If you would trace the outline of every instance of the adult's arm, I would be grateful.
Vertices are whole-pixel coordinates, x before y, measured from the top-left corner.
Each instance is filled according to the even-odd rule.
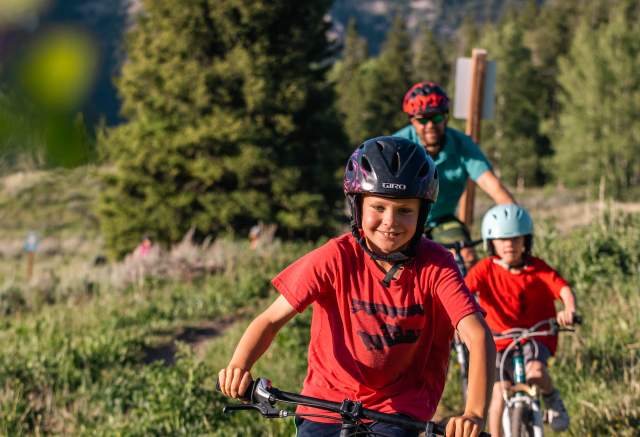
[[[505,204],[516,203],[515,199],[505,186],[501,182],[492,170],[487,170],[476,179],[476,182],[481,189],[486,193],[498,204]]]

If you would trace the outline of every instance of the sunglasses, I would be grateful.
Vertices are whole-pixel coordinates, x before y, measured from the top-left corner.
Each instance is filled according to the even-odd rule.
[[[418,121],[420,124],[425,125],[429,123],[429,122],[433,122],[434,124],[438,124],[442,122],[446,119],[446,114],[438,113],[431,115],[422,115],[419,117],[414,117],[414,120]]]

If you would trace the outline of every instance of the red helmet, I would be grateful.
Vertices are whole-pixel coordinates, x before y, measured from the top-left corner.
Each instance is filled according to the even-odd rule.
[[[417,115],[438,112],[449,112],[449,98],[442,88],[438,85],[432,82],[421,82],[412,86],[409,91],[405,94],[403,101],[403,111],[411,117]]]

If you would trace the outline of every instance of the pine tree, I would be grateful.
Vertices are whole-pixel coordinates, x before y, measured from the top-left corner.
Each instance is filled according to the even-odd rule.
[[[179,240],[189,228],[195,228],[197,236],[216,235],[222,232],[243,233],[257,220],[276,222],[286,235],[316,236],[326,231],[341,193],[336,175],[349,153],[333,108],[333,92],[324,79],[331,50],[326,38],[328,24],[323,18],[330,5],[328,0],[301,2],[293,0],[181,0],[146,0],[128,38],[126,63],[117,85],[123,100],[122,111],[126,123],[103,134],[100,141],[104,155],[113,163],[106,177],[99,209],[105,240],[112,253],[120,255],[130,249],[143,232],[166,244]]]
[[[449,60],[446,55],[442,45],[435,36],[433,32],[426,25],[422,25],[420,32],[420,39],[417,45],[414,57],[413,72],[413,78],[412,82],[416,82],[428,80],[439,84],[445,89],[447,89],[451,70]]]
[[[457,29],[455,41],[457,42],[455,49],[457,56],[462,56],[466,57],[470,56],[472,48],[480,41],[480,29],[474,18],[470,15],[466,15],[460,27]]]
[[[537,102],[539,98],[539,76],[531,61],[531,52],[524,44],[523,37],[524,33],[514,16],[506,16],[501,25],[490,32],[485,33],[483,44],[497,64],[495,118],[483,132],[483,146],[499,170],[501,177],[509,184],[529,185],[543,182],[542,159],[548,150],[546,140],[540,136],[540,118],[537,112]]]
[[[618,197],[623,196],[627,190],[640,182],[640,123],[637,118],[640,108],[640,78],[637,74],[640,63],[640,28],[637,2],[621,2],[612,10],[610,20],[594,32],[590,20],[584,19],[576,31],[568,56],[559,61],[559,82],[563,90],[560,99],[561,110],[557,129],[552,132],[556,149],[555,168],[558,179],[568,184],[596,184],[604,177],[609,194]]]
[[[393,132],[407,123],[406,115],[402,111],[402,100],[406,92],[412,84],[412,55],[410,41],[403,16],[397,14],[394,19],[391,27],[386,37],[382,50],[375,63],[375,71],[371,71],[368,77],[371,83],[366,87],[364,96],[375,101],[370,102],[368,109],[380,128],[380,134]]]
[[[363,106],[360,68],[367,59],[368,55],[367,41],[359,36],[355,19],[350,19],[347,29],[343,53],[341,61],[334,65],[333,74],[336,83],[337,107],[342,116],[344,128],[351,144],[356,144],[365,139],[366,134],[362,129],[363,124],[362,115],[365,110]]]

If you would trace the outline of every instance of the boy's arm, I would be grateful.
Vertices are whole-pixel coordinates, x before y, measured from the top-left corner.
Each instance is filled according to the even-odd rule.
[[[560,297],[562,301],[564,306],[563,310],[558,312],[557,316],[557,320],[560,326],[565,326],[572,325],[575,312],[576,312],[576,301],[575,296],[573,292],[569,286],[564,286],[560,291]]]
[[[494,382],[495,362],[496,350],[492,335],[483,318],[479,313],[473,313],[461,319],[457,326],[457,331],[470,352],[469,375],[467,394],[467,400],[463,416],[453,417],[447,425],[446,435],[477,436],[483,428]]]
[[[267,309],[253,320],[247,328],[239,342],[228,365],[219,372],[219,382],[222,393],[233,398],[237,398],[246,391],[252,381],[250,370],[255,363],[268,348],[278,331],[290,320],[294,317],[297,312],[283,296],[279,296]]]

